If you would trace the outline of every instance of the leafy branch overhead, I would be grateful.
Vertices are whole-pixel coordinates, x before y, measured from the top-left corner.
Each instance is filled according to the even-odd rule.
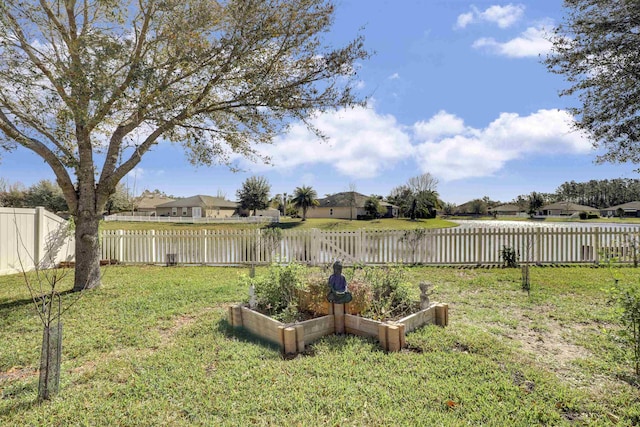
[[[600,161],[640,163],[640,120],[638,114],[640,94],[639,76],[640,72],[640,41],[638,37],[638,23],[640,19],[640,9],[635,1],[565,0],[564,5],[567,12],[563,22],[556,28],[552,38],[553,52],[544,61],[551,72],[564,75],[570,86],[562,91],[560,95],[577,96],[580,104],[570,109],[576,121],[577,129],[584,132],[592,139],[594,146],[605,149],[599,157]]]
[[[191,163],[207,165],[218,163],[230,165],[233,153],[263,161],[254,144],[269,142],[296,120],[309,124],[309,118],[319,111],[361,104],[353,92],[357,62],[368,57],[360,36],[338,48],[328,46],[322,38],[332,25],[334,6],[329,0],[228,0],[165,0],[66,2],[7,0],[0,2],[0,146],[8,150],[21,146],[38,154],[53,171],[77,225],[77,275],[97,277],[97,220],[120,180],[135,167],[152,147],[165,139],[183,146]]]

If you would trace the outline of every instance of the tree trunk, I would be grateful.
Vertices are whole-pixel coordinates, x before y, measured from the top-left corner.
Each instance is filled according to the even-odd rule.
[[[100,216],[95,211],[88,210],[80,210],[76,217],[75,242],[75,277],[73,291],[81,291],[85,289],[91,289],[100,286],[100,266],[101,250],[98,236]]]

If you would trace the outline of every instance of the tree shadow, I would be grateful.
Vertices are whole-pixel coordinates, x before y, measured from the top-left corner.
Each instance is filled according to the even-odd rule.
[[[284,230],[293,229],[300,227],[304,224],[301,220],[296,222],[283,222],[272,224],[270,224],[263,228],[279,228]]]
[[[21,307],[27,305],[33,304],[33,300],[31,298],[27,298],[16,300],[10,300],[7,298],[2,298],[0,301],[0,311],[9,310],[13,308]],[[61,296],[69,295],[74,293],[72,289],[69,289],[58,293],[57,294]]]
[[[41,404],[37,398],[26,400],[25,397],[30,394],[33,394],[37,396],[37,380],[26,383],[12,384],[6,387],[3,392],[3,398],[13,400],[12,404],[8,404],[4,408],[0,409],[0,417],[11,415],[15,415],[15,413],[29,411]]]
[[[640,377],[630,373],[619,373],[615,376],[622,381],[639,390],[640,390]]]

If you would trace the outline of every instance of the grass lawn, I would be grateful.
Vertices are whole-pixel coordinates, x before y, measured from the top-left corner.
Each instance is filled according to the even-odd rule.
[[[617,218],[619,217],[606,218],[606,217],[583,220],[578,218],[562,217],[547,217],[545,218],[535,218],[533,221],[538,222],[569,223],[597,223],[618,224],[622,225],[627,224],[640,224],[640,218],[632,217]],[[495,218],[491,216],[482,216],[478,217],[468,216],[455,216],[447,217],[447,219],[454,220],[494,220],[496,219],[500,221],[532,221],[530,218],[517,217],[508,215],[506,216],[499,216]]]
[[[248,269],[215,267],[143,267],[107,266],[101,288],[85,293],[64,317],[63,361],[60,394],[48,403],[36,404],[37,374],[41,329],[21,276],[0,276],[0,425],[187,426],[301,425],[306,426],[484,425],[489,426],[574,425],[632,425],[640,423],[640,389],[624,354],[606,332],[619,327],[613,310],[601,289],[611,283],[611,272],[603,267],[531,268],[532,292],[530,296],[520,290],[520,272],[516,269],[471,269],[415,267],[407,269],[413,283],[426,279],[438,286],[432,299],[450,303],[450,327],[427,326],[407,336],[408,350],[387,354],[372,340],[349,336],[329,336],[313,344],[305,354],[288,360],[282,357],[279,350],[230,329],[226,321],[227,305],[244,299],[248,293],[237,281]],[[628,281],[640,280],[640,269],[616,268],[614,272]],[[63,297],[66,304],[78,297],[69,293]]]
[[[280,223],[273,225],[282,229],[304,230],[308,229],[335,230],[382,229],[405,230],[419,228],[444,228],[458,226],[453,222],[441,219],[420,219],[413,221],[408,219],[388,218],[372,220],[352,220],[313,218],[305,220],[290,218],[281,218]],[[193,224],[150,222],[137,222],[103,221],[100,229],[111,230],[167,230],[206,229],[210,230],[217,229],[241,229],[272,226],[268,224],[249,224],[227,223]]]

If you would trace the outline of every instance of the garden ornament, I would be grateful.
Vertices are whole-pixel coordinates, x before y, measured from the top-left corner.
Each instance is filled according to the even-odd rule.
[[[334,273],[329,278],[328,284],[330,289],[326,300],[332,303],[343,304],[350,302],[352,299],[352,294],[348,291],[346,279],[342,274],[342,264],[339,260],[333,263],[333,267]]]

